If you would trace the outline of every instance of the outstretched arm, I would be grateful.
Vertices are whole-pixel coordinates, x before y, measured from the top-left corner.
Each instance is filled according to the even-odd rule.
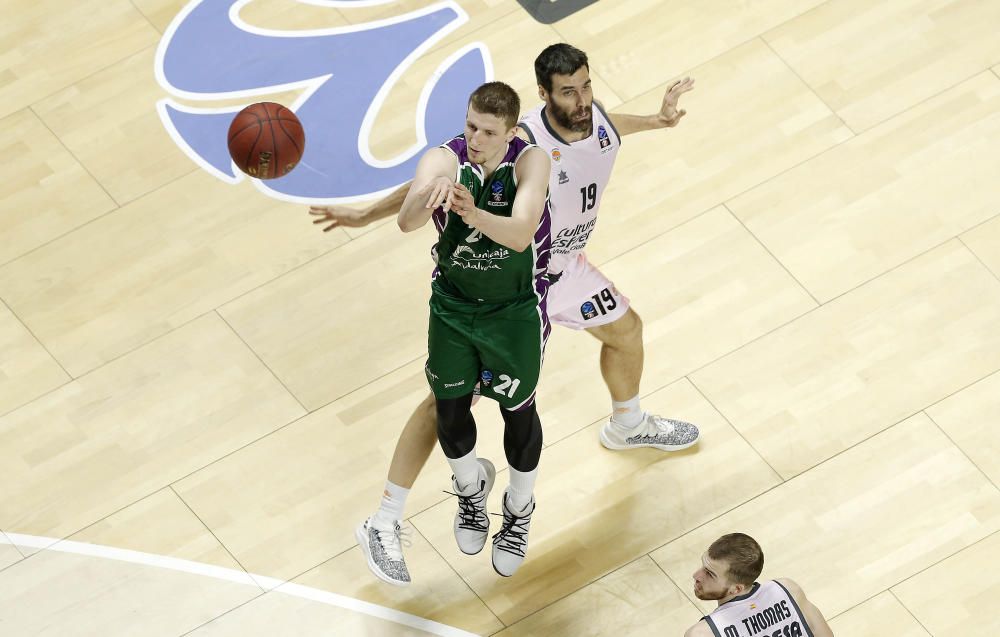
[[[458,161],[456,156],[444,148],[436,147],[425,152],[418,163],[414,179],[404,199],[399,211],[397,222],[402,232],[410,232],[423,226],[437,207],[443,206],[445,211],[449,210],[452,198],[451,191],[457,173]]]
[[[664,96],[660,112],[652,115],[644,116],[610,113],[608,115],[615,128],[621,136],[643,131],[664,128],[675,127],[686,113],[683,109],[678,111],[676,107],[680,96],[694,88],[694,80],[686,77],[670,86]]]
[[[308,209],[309,214],[315,216],[313,224],[329,224],[322,228],[324,233],[339,227],[361,228],[398,213],[413,182],[411,181],[403,184],[395,190],[381,199],[362,209],[357,209],[341,205],[313,205]],[[518,126],[516,135],[526,141],[530,141],[527,133]]]
[[[412,182],[407,182],[389,194],[365,208],[360,210],[341,205],[314,205],[309,207],[309,214],[319,217],[312,222],[318,224],[330,223],[322,231],[327,232],[337,227],[350,227],[354,228],[363,227],[381,219],[394,215],[399,211]]]

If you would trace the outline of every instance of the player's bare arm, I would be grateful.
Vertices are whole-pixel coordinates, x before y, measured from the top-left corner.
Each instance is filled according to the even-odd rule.
[[[458,165],[456,156],[446,149],[438,147],[427,150],[418,163],[415,176],[400,208],[397,221],[402,232],[410,232],[424,226],[437,207],[443,206],[447,213],[451,205],[452,188]]]
[[[805,620],[811,629],[814,637],[833,637],[833,633],[820,610],[807,598],[805,592],[797,583],[789,579],[784,578],[775,580],[785,587],[792,596],[799,608]]]
[[[660,111],[652,115],[642,116],[625,114],[609,113],[608,116],[620,136],[623,136],[642,131],[674,127],[686,113],[684,109],[677,110],[678,101],[683,94],[693,90],[695,81],[691,77],[686,77],[673,83],[665,92]]]
[[[684,633],[684,637],[712,637],[712,632],[706,621],[700,621],[691,627]]]
[[[338,227],[361,228],[380,220],[397,214],[401,208],[412,182],[406,182],[389,194],[364,208],[359,209],[338,205],[314,205],[309,207],[309,214],[317,217],[312,224],[329,224],[322,228],[323,232],[328,232]],[[516,136],[530,143],[530,137],[519,125],[516,129]]]
[[[491,239],[517,252],[525,250],[532,243],[544,207],[547,194],[550,165],[548,155],[540,149],[532,148],[525,152],[517,162],[515,169],[518,181],[517,191],[510,218],[495,215],[477,208],[470,192],[458,183],[453,189],[454,198],[453,210],[462,217],[467,225],[480,231]]]
[[[411,182],[406,182],[384,197],[364,208],[358,209],[340,205],[314,205],[309,207],[309,214],[318,217],[312,223],[317,224],[329,223],[322,231],[327,232],[337,227],[346,227],[357,228],[365,226],[398,213],[409,190]]]

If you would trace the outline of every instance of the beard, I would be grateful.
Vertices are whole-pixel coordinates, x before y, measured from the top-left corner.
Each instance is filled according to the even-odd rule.
[[[578,110],[571,112],[563,109],[553,102],[550,102],[547,106],[553,118],[561,127],[577,132],[584,132],[589,133],[592,128],[592,107],[584,107]]]
[[[726,591],[709,592],[704,589],[700,591],[696,590],[694,592],[696,597],[701,600],[706,601],[716,601],[726,597]]]

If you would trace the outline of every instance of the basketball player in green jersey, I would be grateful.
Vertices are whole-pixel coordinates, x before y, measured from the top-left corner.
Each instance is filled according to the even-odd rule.
[[[700,433],[695,425],[662,417],[641,409],[638,395],[644,355],[641,319],[611,281],[584,257],[584,249],[598,215],[599,204],[622,138],[642,131],[676,126],[686,112],[677,108],[679,98],[695,86],[690,77],[672,84],[664,94],[660,112],[647,116],[607,114],[593,96],[586,53],[561,42],[544,49],[535,60],[535,72],[543,104],[523,115],[516,135],[553,150],[549,181],[552,210],[552,256],[548,270],[553,283],[546,302],[552,324],[584,330],[601,340],[600,370],[610,392],[613,414],[602,430],[601,443],[612,449],[652,447],[666,451],[683,449],[697,442]],[[387,583],[404,586],[411,582],[398,535],[407,495],[436,442],[435,429],[436,416],[433,396],[428,396],[409,418],[398,439],[379,508],[361,526],[378,528],[383,546],[366,554],[373,573]],[[361,212],[341,206],[312,206],[309,213],[319,217],[314,223],[329,223],[324,232],[338,226],[360,227],[397,213],[409,188],[408,183]],[[588,206],[581,213],[580,192],[589,192]]]
[[[468,555],[479,553],[486,543],[489,525],[485,502],[496,478],[493,464],[476,456],[476,426],[470,410],[474,386],[479,382],[481,395],[498,401],[505,424],[504,445],[511,478],[502,500],[503,521],[500,531],[493,536],[492,566],[502,576],[511,576],[524,560],[531,517],[535,507],[533,490],[542,444],[542,432],[535,405],[535,389],[550,328],[545,307],[550,239],[547,193],[550,164],[547,153],[514,135],[521,104],[516,91],[501,82],[489,82],[470,95],[464,134],[426,152],[417,165],[416,175],[397,217],[403,232],[416,230],[432,218],[440,236],[435,248],[436,262],[431,288],[428,353],[425,372],[435,398],[438,438],[454,474],[451,482],[459,504],[453,527],[459,548]],[[376,528],[360,526],[357,537],[371,560],[382,546]]]

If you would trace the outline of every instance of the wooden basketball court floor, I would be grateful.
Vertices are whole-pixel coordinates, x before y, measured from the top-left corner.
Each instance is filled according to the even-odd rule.
[[[647,354],[641,397],[646,408],[699,423],[704,440],[687,453],[611,453],[599,446],[596,431],[610,410],[592,337],[556,328],[550,343],[539,399],[545,439],[528,561],[511,580],[494,575],[487,552],[472,558],[459,554],[452,538],[447,466],[438,450],[407,501],[412,587],[393,589],[368,576],[352,528],[376,506],[397,433],[427,388],[423,378],[431,230],[403,236],[391,222],[359,230],[319,232],[303,205],[272,200],[247,183],[227,185],[195,165],[168,137],[154,107],[166,94],[152,73],[156,46],[184,0],[6,0],[0,39],[0,207],[0,633],[7,635],[292,635],[325,634],[678,635],[712,607],[693,598],[690,578],[705,547],[721,533],[739,530],[755,536],[765,549],[765,575],[798,579],[839,635],[996,637],[1000,620],[990,608],[1000,589],[1000,1],[988,0],[603,0],[553,25],[539,24],[511,0],[459,0],[470,20],[423,55],[388,98],[376,126],[373,150],[386,157],[414,143],[413,103],[433,70],[462,44],[482,41],[491,53],[496,77],[516,86],[528,106],[537,103],[531,62],[542,46],[565,39],[589,52],[596,96],[615,112],[653,113],[669,81],[690,74],[698,87],[681,101],[689,113],[678,128],[626,137],[589,251],[644,317]],[[241,10],[245,21],[278,29],[335,27],[385,18],[429,5],[430,0],[362,4],[255,0]],[[477,406],[481,453],[505,467],[493,404]]]

